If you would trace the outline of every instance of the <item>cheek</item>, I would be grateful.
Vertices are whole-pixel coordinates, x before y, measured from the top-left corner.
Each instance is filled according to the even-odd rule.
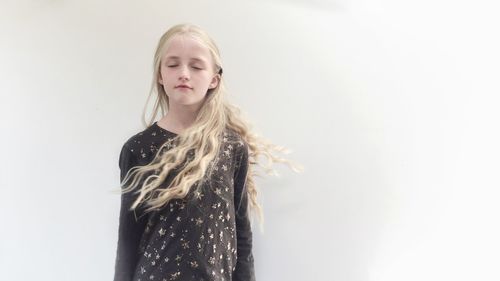
[[[158,75],[160,80],[161,79],[162,81],[162,83],[163,85],[168,84],[166,85],[171,84],[169,81],[170,77],[173,77],[172,73],[166,69],[162,69],[160,73]]]

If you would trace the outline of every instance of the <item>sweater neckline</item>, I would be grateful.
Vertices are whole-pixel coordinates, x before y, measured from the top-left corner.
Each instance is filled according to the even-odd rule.
[[[177,136],[177,134],[170,131],[164,128],[159,126],[157,123],[157,122],[156,120],[153,124],[153,125],[156,129],[160,129],[159,130],[175,136]]]

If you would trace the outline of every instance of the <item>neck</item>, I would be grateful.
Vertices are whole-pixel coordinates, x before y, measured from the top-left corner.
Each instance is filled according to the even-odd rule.
[[[191,126],[194,122],[199,111],[190,107],[185,107],[181,106],[179,107],[175,106],[173,107],[171,106],[168,111],[166,115],[157,122],[168,130],[177,134],[182,132]]]

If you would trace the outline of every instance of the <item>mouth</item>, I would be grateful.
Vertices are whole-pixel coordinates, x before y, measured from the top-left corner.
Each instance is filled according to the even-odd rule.
[[[181,88],[190,89],[192,88],[186,85],[179,85],[181,86],[177,86],[176,88]]]

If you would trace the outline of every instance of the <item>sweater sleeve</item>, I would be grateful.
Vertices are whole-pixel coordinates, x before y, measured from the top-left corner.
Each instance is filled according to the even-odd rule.
[[[147,217],[145,216],[139,218],[139,215],[136,216],[135,212],[129,210],[129,209],[133,202],[133,192],[128,192],[121,195],[121,204],[119,216],[118,238],[115,263],[114,281],[131,281],[138,261],[138,250],[141,236],[144,231],[147,221]],[[138,163],[137,159],[132,152],[129,147],[125,144],[122,148],[119,158],[120,176],[120,182],[122,182],[129,169],[137,165]]]
[[[252,252],[252,232],[249,218],[248,199],[248,194],[246,188],[246,178],[248,170],[249,161],[248,160],[248,146],[244,144],[240,158],[236,167],[234,185],[236,222],[237,250],[237,261],[232,280],[235,281],[255,281],[254,260]]]

